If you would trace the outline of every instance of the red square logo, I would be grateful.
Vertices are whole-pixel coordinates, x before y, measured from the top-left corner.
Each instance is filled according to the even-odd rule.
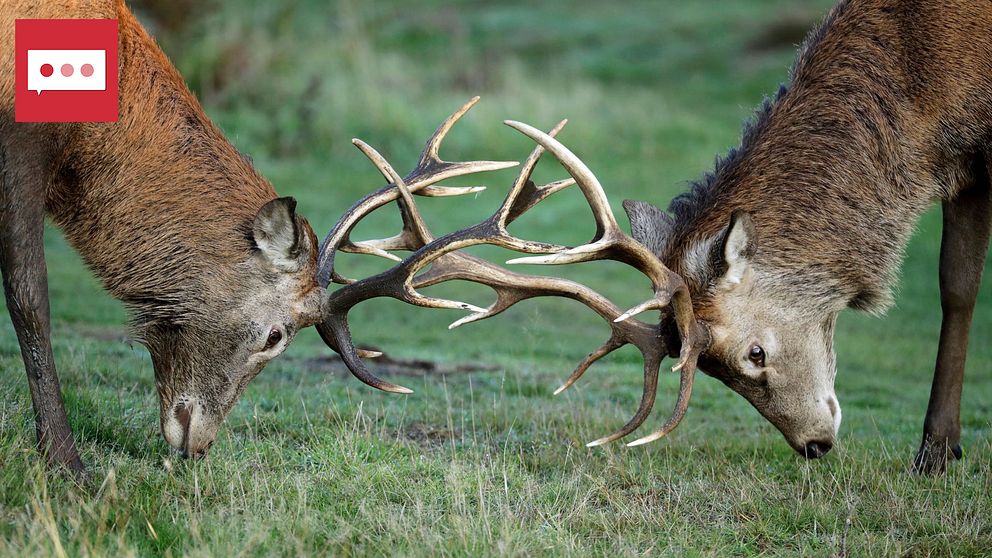
[[[118,120],[118,20],[63,19],[59,20],[19,19],[15,23],[15,121],[20,122],[112,122]]]

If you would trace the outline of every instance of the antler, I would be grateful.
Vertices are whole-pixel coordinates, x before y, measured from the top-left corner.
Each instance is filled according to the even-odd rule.
[[[707,343],[705,330],[695,321],[687,288],[680,277],[666,268],[655,255],[621,231],[611,211],[603,189],[591,171],[554,136],[564,127],[564,120],[547,134],[520,122],[505,122],[538,143],[526,161],[499,209],[487,220],[435,240],[421,218],[412,196],[412,190],[377,151],[357,139],[355,143],[392,183],[356,204],[341,220],[322,247],[320,273],[324,278],[333,274],[333,255],[325,252],[347,240],[347,232],[376,204],[366,201],[398,199],[404,225],[403,232],[391,239],[352,244],[366,253],[389,249],[412,249],[412,255],[385,272],[345,286],[329,296],[324,321],[317,329],[331,348],[338,352],[356,377],[378,389],[409,394],[411,390],[385,382],[367,371],[347,329],[347,312],[358,303],[375,297],[390,297],[423,307],[468,309],[473,313],[450,324],[450,328],[496,316],[520,301],[540,296],[558,296],[580,301],[609,322],[612,332],[608,340],[584,359],[555,394],[574,384],[594,362],[628,343],[636,346],[644,358],[644,386],[640,404],[634,416],[620,429],[587,445],[599,445],[627,435],[643,423],[654,405],[660,364],[670,347],[665,322],[651,325],[630,318],[649,309],[662,310],[671,303],[681,342],[680,361],[673,369],[682,371],[678,399],[672,415],[659,430],[630,444],[637,445],[662,437],[676,427],[685,414],[692,389],[696,360]],[[512,260],[507,263],[561,264],[611,258],[632,265],[651,279],[655,294],[651,299],[625,312],[604,297],[584,285],[564,279],[515,273],[457,250],[486,243],[527,254],[540,255]],[[553,193],[577,183],[593,211],[598,228],[591,243],[573,248],[520,239],[508,234],[507,225]],[[452,280],[466,280],[486,285],[496,293],[496,301],[486,309],[462,302],[425,297],[417,289]],[[530,180],[532,172],[546,149],[556,156],[573,178],[537,186]],[[444,133],[477,99],[473,100],[445,122],[428,144],[437,153],[436,136]]]

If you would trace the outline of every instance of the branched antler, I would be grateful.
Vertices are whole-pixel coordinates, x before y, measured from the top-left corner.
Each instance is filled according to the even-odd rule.
[[[322,245],[320,260],[320,277],[337,277],[333,270],[333,252],[337,249],[384,256],[387,250],[411,250],[412,254],[389,270],[346,286],[329,295],[324,322],[317,327],[322,337],[340,355],[356,377],[376,388],[407,394],[411,390],[380,380],[367,370],[351,338],[346,317],[350,309],[362,301],[385,296],[423,307],[465,309],[473,313],[452,323],[450,328],[496,316],[520,301],[541,296],[558,296],[580,301],[606,320],[612,329],[610,338],[582,361],[555,394],[574,384],[594,362],[628,343],[638,348],[644,358],[644,386],[638,411],[622,428],[587,445],[598,445],[625,436],[641,425],[650,413],[655,400],[660,364],[669,351],[665,322],[651,325],[630,318],[647,310],[663,310],[671,304],[681,343],[680,360],[673,370],[681,371],[679,397],[672,415],[659,430],[630,444],[638,445],[664,436],[682,420],[690,397],[697,358],[707,343],[705,331],[695,321],[687,288],[680,277],[666,268],[654,254],[620,230],[602,187],[590,169],[554,137],[566,125],[564,120],[547,134],[520,122],[505,122],[538,144],[525,162],[504,201],[492,216],[476,225],[434,239],[417,210],[410,181],[424,189],[424,172],[418,172],[425,160],[437,161],[437,150],[443,135],[476,102],[476,98],[445,121],[428,143],[417,170],[402,179],[380,154],[360,140],[353,141],[392,184],[366,197],[345,214]],[[506,263],[563,264],[611,258],[635,267],[651,279],[655,296],[625,312],[589,287],[564,279],[515,273],[458,250],[486,243],[530,255]],[[596,234],[590,243],[574,248],[520,239],[508,233],[507,225],[552,194],[576,183],[587,199],[597,224]],[[403,232],[389,239],[352,243],[347,238],[352,227],[369,212],[394,199],[398,201],[403,221]],[[417,289],[452,280],[464,280],[486,285],[496,293],[496,301],[487,308],[421,295]],[[530,176],[546,149],[560,161],[572,178],[536,187]],[[507,163],[459,163],[461,169],[490,170],[509,167]]]

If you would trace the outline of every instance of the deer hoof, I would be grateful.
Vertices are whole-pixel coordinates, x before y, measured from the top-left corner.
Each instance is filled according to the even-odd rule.
[[[956,443],[952,445],[945,440],[926,440],[921,446],[913,462],[913,471],[918,474],[929,475],[940,475],[945,472],[948,462],[954,460],[960,460],[963,454],[960,444]]]

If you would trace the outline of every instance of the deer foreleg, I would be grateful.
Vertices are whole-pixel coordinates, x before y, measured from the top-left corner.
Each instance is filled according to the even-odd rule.
[[[992,227],[992,189],[987,175],[980,178],[974,185],[943,205],[943,231],[940,260],[940,287],[943,318],[933,383],[925,420],[922,444],[914,462],[915,470],[925,473],[939,473],[944,471],[948,460],[961,458],[960,435],[960,406],[970,326],[980,284]]]
[[[51,466],[68,468],[73,474],[80,475],[84,470],[68,422],[55,368],[50,338],[49,306],[46,268],[43,241],[45,210],[46,172],[28,156],[22,158],[0,143],[0,266],[7,305],[18,339],[26,371],[35,414],[37,436],[39,448]]]

